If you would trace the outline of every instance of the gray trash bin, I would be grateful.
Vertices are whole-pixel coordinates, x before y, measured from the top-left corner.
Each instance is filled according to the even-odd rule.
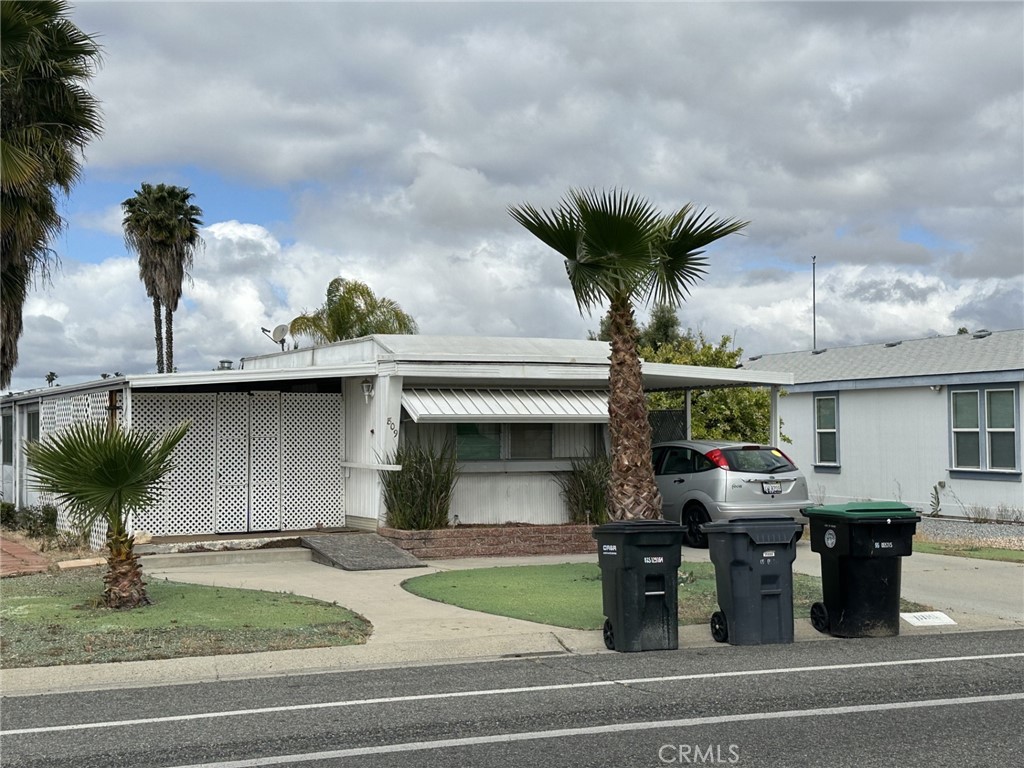
[[[739,645],[779,644],[792,643],[794,638],[792,570],[796,551],[795,546],[804,526],[788,516],[743,518],[704,524],[700,529],[708,535],[710,556],[715,568],[718,603],[720,610],[711,616],[711,632],[716,641]]]
[[[607,523],[592,529],[599,546],[599,564],[601,569],[603,610],[606,617],[604,628],[604,641],[607,649],[623,652],[658,650],[674,650],[678,648],[678,570],[681,560],[681,548],[684,529],[676,523],[664,520],[632,520]]]

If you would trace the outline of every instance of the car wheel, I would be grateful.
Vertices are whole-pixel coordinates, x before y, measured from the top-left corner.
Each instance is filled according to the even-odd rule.
[[[814,629],[825,634],[829,631],[829,621],[827,609],[823,603],[819,602],[812,603],[810,611],[810,619]]]
[[[605,646],[609,650],[615,650],[614,635],[613,627],[610,620],[606,618],[603,627],[603,638]]]
[[[726,618],[722,611],[716,611],[711,615],[710,624],[712,636],[715,641],[720,643],[728,641],[728,626]]]
[[[700,525],[711,521],[705,509],[699,505],[693,505],[684,509],[685,529],[684,539],[689,547],[703,549],[708,547],[708,540],[706,535],[700,529]]]

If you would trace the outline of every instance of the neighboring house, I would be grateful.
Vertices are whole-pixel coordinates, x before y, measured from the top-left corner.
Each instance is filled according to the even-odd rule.
[[[401,440],[447,441],[456,448],[460,474],[452,509],[462,523],[561,523],[568,519],[555,474],[570,470],[572,459],[606,450],[608,346],[605,342],[539,339],[382,335],[243,359],[240,370],[129,376],[10,395],[0,400],[3,444],[3,498],[23,506],[34,502],[22,445],[79,421],[115,418],[135,429],[162,430],[188,418],[193,425],[174,455],[178,463],[167,484],[161,505],[133,520],[133,527],[159,536],[309,529],[319,526],[374,529],[385,520],[379,472],[398,469],[387,464]],[[773,393],[794,381],[788,374],[645,363],[644,384],[649,390],[742,385],[771,386]]]
[[[838,503],[853,500],[897,500],[926,513],[934,512],[933,492],[943,515],[1005,517],[1024,512],[1021,446],[1022,383],[1024,379],[1024,330],[1008,330],[809,351],[763,355],[743,361],[743,371],[787,371],[795,378],[778,405],[784,433],[794,441],[786,450],[807,475],[810,497],[817,502]]]

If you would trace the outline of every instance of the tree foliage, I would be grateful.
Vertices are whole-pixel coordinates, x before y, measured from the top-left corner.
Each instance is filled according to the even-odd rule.
[[[403,311],[397,302],[389,298],[376,296],[367,284],[358,281],[338,277],[331,281],[327,288],[325,304],[313,312],[302,314],[291,321],[289,330],[293,336],[305,336],[317,343],[328,343],[378,334],[416,334],[419,328],[412,316]]]
[[[100,63],[100,49],[94,39],[69,22],[69,5],[63,0],[4,0],[0,5],[0,184],[0,387],[7,387],[18,358],[18,343],[23,329],[22,312],[33,278],[45,279],[58,258],[48,244],[66,225],[58,210],[58,195],[68,195],[80,175],[84,147],[103,130],[99,105],[84,86]]]
[[[691,391],[691,431],[694,439],[720,439],[768,443],[770,436],[770,392],[765,388],[736,387]],[[652,362],[734,369],[742,359],[743,348],[731,348],[732,338],[724,334],[717,343],[708,342],[703,333],[695,335],[689,330],[674,341],[655,348],[650,346],[640,348],[642,359]],[[658,392],[647,395],[650,410],[685,410],[685,396],[684,392]]]

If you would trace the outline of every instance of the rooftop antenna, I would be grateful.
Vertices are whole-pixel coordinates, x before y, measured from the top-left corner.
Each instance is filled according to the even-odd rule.
[[[261,329],[262,333],[272,340],[275,343],[279,344],[282,352],[285,351],[285,338],[290,327],[286,324],[279,324],[272,331],[262,326]]]
[[[812,351],[816,350],[816,255],[812,255]]]

